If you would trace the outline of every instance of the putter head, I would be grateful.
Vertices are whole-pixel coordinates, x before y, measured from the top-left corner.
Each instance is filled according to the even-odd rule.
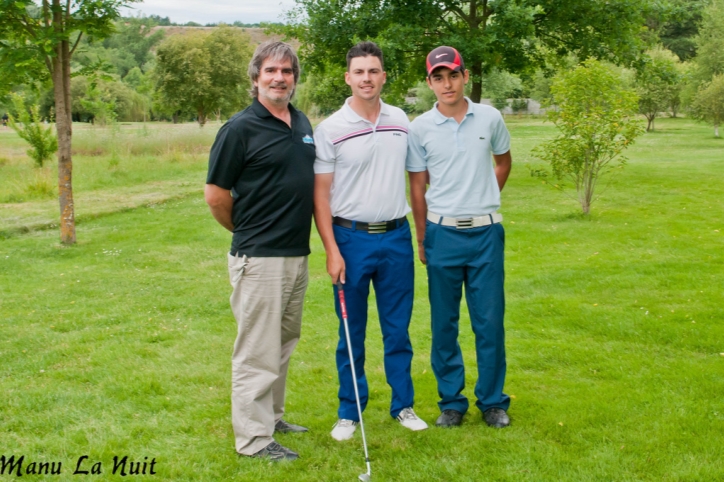
[[[371,479],[369,474],[365,473],[360,475],[359,475],[358,479],[362,482],[370,482]]]

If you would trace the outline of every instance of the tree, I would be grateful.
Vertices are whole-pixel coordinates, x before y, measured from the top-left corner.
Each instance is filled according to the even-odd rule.
[[[590,59],[571,71],[560,74],[555,78],[551,91],[557,109],[547,114],[561,132],[559,136],[535,148],[533,153],[551,166],[552,173],[557,179],[572,181],[575,186],[578,200],[585,216],[589,214],[598,183],[603,175],[624,166],[626,159],[620,155],[643,131],[643,127],[633,117],[637,110],[637,96],[635,92],[624,88],[620,79],[612,70],[600,62]],[[547,171],[532,171],[535,176],[547,177]]]
[[[724,33],[724,0],[710,0],[708,7],[704,10],[698,36],[695,38],[698,54],[691,63],[687,77],[688,81],[682,95],[684,105],[689,107],[695,111],[695,99],[699,94],[700,89],[709,84],[716,75],[724,74]]]
[[[91,122],[103,126],[114,123],[117,119],[116,108],[116,104],[113,99],[108,97],[107,92],[103,91],[99,87],[99,79],[92,77],[86,85],[85,97],[79,101],[85,111],[91,113]]]
[[[240,29],[229,27],[220,27],[211,33],[201,32],[194,32],[181,36],[174,36],[167,39],[158,47],[155,71],[158,100],[170,112],[195,112],[200,126],[204,125],[209,115],[218,110],[228,113],[239,110],[250,103],[248,91],[250,86],[246,70],[253,51],[250,42],[250,38]]]
[[[647,131],[654,131],[654,120],[660,112],[668,110],[680,94],[682,85],[682,76],[677,66],[678,57],[669,51],[660,47],[647,52],[648,57],[643,65],[636,72],[636,87],[639,97],[639,112],[648,119]]]
[[[677,55],[681,61],[691,60],[696,54],[696,43],[695,38],[698,32],[700,23],[702,19],[702,13],[711,0],[664,0],[655,2],[645,21],[651,35],[648,35],[651,45],[660,44]]]
[[[123,79],[134,68],[141,68],[145,73],[147,69],[146,65],[154,60],[152,50],[163,38],[164,30],[152,30],[155,24],[147,19],[134,17],[114,22],[116,32],[102,40],[84,36],[77,48],[73,58],[74,62],[86,68],[86,72],[93,70],[101,70],[119,75]],[[93,68],[100,63],[105,64],[103,69]]]
[[[714,75],[724,74],[724,0],[712,0],[711,4],[708,6],[704,12],[702,23],[696,41],[698,53],[696,60],[698,68],[698,79],[703,82],[710,81]]]
[[[490,71],[484,78],[482,82],[482,95],[486,98],[491,99],[493,106],[500,110],[504,109],[509,104],[508,99],[521,97],[522,91],[522,84],[519,77],[506,71],[495,68]]]
[[[42,0],[39,6],[32,0],[0,0],[0,65],[5,83],[8,79],[28,82],[48,75],[42,72],[44,66],[52,81],[55,97],[55,108],[58,143],[59,196],[60,212],[60,237],[63,244],[74,244],[76,240],[74,205],[72,187],[72,159],[71,155],[72,125],[70,95],[71,59],[84,33],[97,39],[107,36],[113,31],[113,20],[119,16],[119,9],[137,0],[78,0],[62,2],[58,0]]]
[[[712,124],[715,129],[715,137],[719,138],[719,126],[724,120],[724,74],[714,76],[711,82],[705,84],[700,88],[694,101],[693,111],[696,117]]]
[[[165,34],[163,30],[152,31],[153,26],[152,22],[145,21],[146,19],[131,17],[133,18],[125,18],[116,23],[116,33],[103,40],[103,46],[108,49],[118,49],[130,53],[133,57],[136,65],[141,67],[152,58],[151,49],[157,46],[163,39]]]
[[[613,0],[606,2],[583,0],[453,0],[297,0],[297,8],[289,12],[289,24],[269,29],[301,40],[300,55],[311,73],[325,74],[331,64],[344,66],[346,51],[360,39],[372,40],[378,43],[385,53],[385,67],[388,73],[387,97],[399,100],[424,76],[425,54],[440,44],[452,45],[460,50],[472,75],[471,99],[478,103],[481,97],[483,75],[495,68],[513,73],[526,72],[543,63],[546,52],[558,57],[573,52],[583,59],[590,57],[602,58],[625,63],[633,61],[637,56],[642,44],[639,33],[649,0]]]
[[[9,119],[9,126],[23,139],[30,144],[30,148],[26,151],[29,157],[35,161],[37,167],[42,167],[44,162],[49,160],[58,149],[58,144],[56,136],[52,133],[52,127],[43,127],[40,115],[40,107],[36,104],[32,105],[28,110],[25,105],[24,97],[16,93],[11,96],[16,114]]]

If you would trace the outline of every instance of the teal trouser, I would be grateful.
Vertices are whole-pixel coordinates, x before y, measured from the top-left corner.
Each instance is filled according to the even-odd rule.
[[[476,404],[481,411],[496,407],[508,410],[510,398],[503,392],[506,370],[503,317],[504,313],[504,229],[500,223],[474,228],[462,229],[435,224],[427,221],[424,246],[427,264],[432,333],[431,363],[437,380],[440,399],[438,403],[440,410],[453,409],[465,414],[469,405],[467,398],[462,394],[465,384],[465,372],[462,354],[458,340],[460,304],[464,285],[471,324],[475,337],[478,377],[475,387]]]

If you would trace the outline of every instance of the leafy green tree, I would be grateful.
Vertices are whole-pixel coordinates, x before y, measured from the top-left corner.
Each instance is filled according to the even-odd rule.
[[[702,16],[702,20],[698,35],[695,40],[698,54],[688,67],[687,83],[682,94],[684,106],[694,110],[695,99],[699,94],[700,89],[711,82],[714,76],[724,73],[724,23],[724,0],[710,0],[710,3],[704,11]]]
[[[719,138],[719,126],[724,120],[724,74],[714,75],[712,81],[701,86],[694,102],[693,111],[696,117],[713,125],[715,130],[715,137]]]
[[[635,92],[625,88],[616,73],[599,61],[589,59],[572,71],[559,74],[550,89],[557,109],[548,112],[549,117],[560,131],[560,136],[535,148],[533,154],[549,164],[553,175],[559,180],[567,180],[573,183],[584,215],[588,215],[601,177],[615,169],[624,167],[626,159],[621,154],[643,131],[643,127],[634,117],[637,110],[637,96]],[[535,171],[531,174],[548,177],[547,171]],[[558,184],[553,186],[562,189]]]
[[[690,62],[676,62],[674,65],[677,75],[677,82],[673,85],[670,91],[669,106],[671,117],[676,118],[681,108],[684,96],[684,90],[690,81]]]
[[[669,109],[674,98],[678,98],[681,90],[683,80],[680,71],[677,67],[678,57],[669,51],[662,48],[657,48],[649,51],[646,63],[639,68],[636,75],[636,87],[639,97],[639,112],[648,119],[647,131],[654,131],[654,122],[659,113]]]
[[[133,18],[126,18],[116,22],[116,32],[112,35],[103,40],[102,46],[108,49],[117,49],[130,54],[134,58],[135,66],[142,67],[152,58],[152,49],[158,45],[163,39],[165,34],[163,30],[158,29],[154,30],[154,25],[144,19],[132,17]]]
[[[411,91],[414,95],[415,99],[415,103],[412,105],[410,110],[414,113],[421,114],[430,110],[434,105],[437,99],[433,91],[429,87],[425,81],[422,81],[417,83],[415,87]]]
[[[652,46],[660,44],[677,55],[681,61],[691,60],[696,54],[696,38],[704,9],[712,0],[661,0],[653,3],[646,20],[649,34],[647,38]]]
[[[724,74],[724,0],[712,0],[711,3],[704,12],[702,23],[696,41],[698,52],[696,59],[698,70],[697,76],[700,81],[710,81],[714,75]]]
[[[62,2],[58,0],[42,0],[37,4],[32,0],[0,0],[0,65],[4,82],[14,81],[18,83],[35,81],[50,76],[54,89],[58,152],[60,223],[60,239],[64,244],[74,244],[76,240],[74,206],[72,187],[72,125],[70,95],[71,77],[71,59],[84,34],[100,39],[111,34],[114,27],[113,22],[119,15],[119,9],[134,2],[136,0],[78,0]]]
[[[228,113],[237,111],[250,103],[248,91],[250,87],[246,70],[253,51],[250,42],[250,37],[239,29],[230,27],[220,27],[211,33],[201,32],[192,32],[186,35],[167,38],[158,48],[155,72],[158,101],[168,112],[195,112],[200,126],[204,125],[209,115],[217,111]]]
[[[123,78],[136,66],[146,71],[145,65],[154,59],[152,49],[163,39],[164,31],[152,29],[156,25],[146,19],[133,17],[115,22],[115,33],[102,40],[86,36],[80,42],[73,60],[89,72],[97,69],[92,68],[100,62],[106,65],[105,72],[114,73]]]
[[[509,104],[508,99],[520,97],[523,89],[522,82],[518,76],[502,70],[495,68],[482,77],[482,97],[491,99],[493,106],[500,110],[504,109]]]
[[[36,103],[29,108],[26,108],[23,96],[16,94],[11,95],[16,115],[10,117],[9,122],[10,127],[23,139],[30,145],[30,149],[26,151],[29,157],[34,160],[37,167],[42,167],[45,161],[49,161],[58,149],[58,142],[51,126],[45,127],[42,123],[39,106]]]
[[[110,74],[115,74],[120,77],[124,77],[133,68],[137,66],[136,60],[131,52],[116,48],[105,48],[102,43],[94,41],[90,43],[83,40],[79,45],[73,60],[73,67],[80,67],[84,69],[84,73],[89,73],[97,71],[103,71]]]
[[[350,89],[345,80],[344,73],[346,69],[339,65],[331,65],[326,68],[327,75],[309,75],[307,83],[311,88],[310,95],[310,99],[317,108],[321,115],[328,115],[339,109],[346,99],[350,94]]]
[[[477,103],[481,98],[483,74],[495,68],[515,73],[530,71],[544,61],[543,49],[559,57],[574,52],[581,58],[597,57],[625,63],[637,58],[642,42],[639,34],[650,0],[613,0],[606,2],[582,0],[438,0],[297,0],[297,8],[290,12],[288,25],[272,27],[271,31],[282,32],[301,41],[300,55],[311,73],[326,75],[331,65],[345,66],[345,54],[359,39],[372,40],[378,43],[385,53],[385,67],[388,74],[387,99],[399,101],[424,75],[425,54],[440,44],[452,45],[460,50],[472,75],[471,99]]]
[[[169,17],[162,17],[158,15],[150,14],[147,18],[151,21],[160,26],[171,26],[172,24]]]
[[[128,72],[128,73],[123,79],[124,83],[125,83],[135,90],[144,89],[147,87],[147,80],[146,76],[139,67],[136,66]]]
[[[117,118],[116,110],[116,105],[113,99],[110,99],[106,92],[101,90],[98,85],[98,79],[93,78],[87,84],[85,98],[81,99],[80,102],[84,109],[92,115],[91,120],[94,124],[98,123],[99,125],[104,126],[115,122]]]
[[[141,120],[145,122],[151,108],[152,102],[153,82],[151,73],[145,75],[139,67],[134,67],[123,80],[125,85],[129,86],[134,91],[133,100],[133,106],[130,120],[138,121]]]

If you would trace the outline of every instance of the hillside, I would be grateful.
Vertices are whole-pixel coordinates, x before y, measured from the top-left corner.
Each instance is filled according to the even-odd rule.
[[[198,27],[176,26],[155,26],[151,31],[163,30],[167,36],[180,35],[184,35],[190,32],[200,30],[209,31],[218,27]],[[242,31],[250,35],[252,42],[256,45],[260,44],[268,40],[279,40],[283,37],[279,35],[268,35],[264,33],[264,29],[260,28],[251,28],[231,27],[234,28],[241,28]],[[296,50],[300,46],[298,41],[294,40],[289,42]]]

